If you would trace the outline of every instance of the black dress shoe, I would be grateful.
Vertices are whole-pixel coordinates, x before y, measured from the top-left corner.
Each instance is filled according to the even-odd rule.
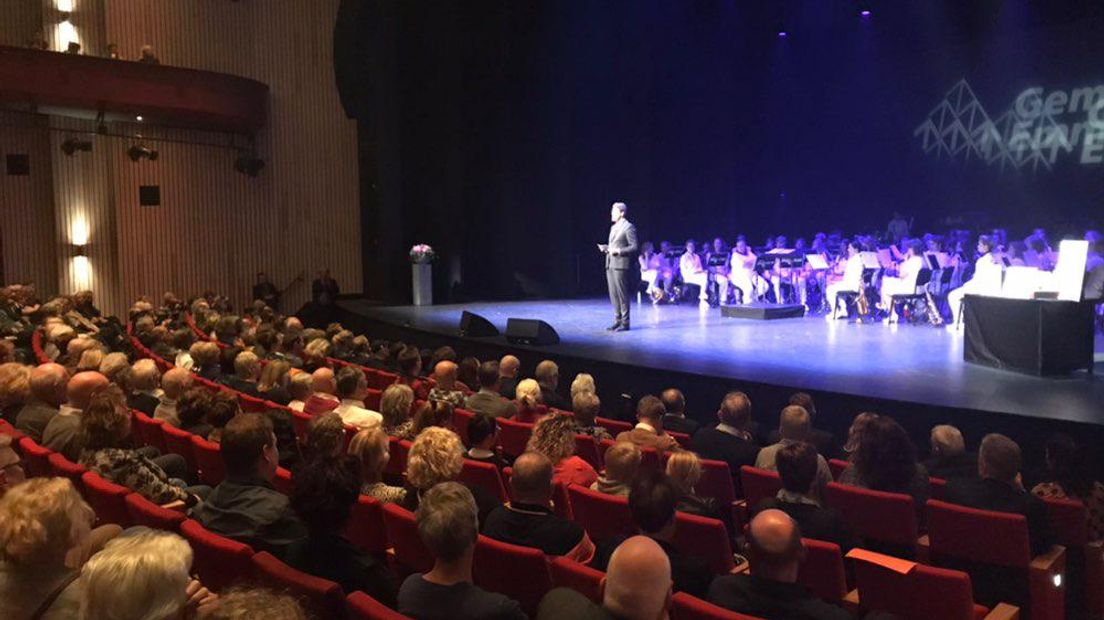
[[[622,324],[617,326],[612,330],[616,332],[620,332],[629,331],[631,327],[627,324]]]
[[[618,329],[621,325],[620,323],[614,323],[614,324],[606,328],[607,331],[617,331]]]

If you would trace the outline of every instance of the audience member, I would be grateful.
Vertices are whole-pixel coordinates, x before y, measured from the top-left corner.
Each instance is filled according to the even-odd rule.
[[[589,435],[599,442],[603,440],[613,440],[612,436],[606,428],[596,425],[596,419],[601,411],[601,403],[599,398],[594,392],[580,392],[572,397],[572,408],[574,413],[575,433]]]
[[[79,440],[81,447],[79,462],[109,481],[128,488],[157,504],[166,504],[179,501],[188,506],[194,505],[209,489],[198,487],[186,490],[183,480],[172,479],[160,466],[130,447],[130,436],[131,416],[125,405],[125,398],[117,386],[109,386],[94,395],[80,417]]]
[[[535,425],[526,449],[543,454],[553,464],[554,470],[553,479],[558,484],[576,484],[587,487],[597,483],[598,475],[594,468],[583,459],[575,454],[575,427],[571,416],[559,412],[544,417]]]
[[[518,381],[518,376],[520,369],[520,361],[515,355],[504,355],[499,362],[498,371],[500,378],[500,383],[499,394],[505,398],[510,399],[514,398]],[[476,386],[479,383],[473,383],[469,385]]]
[[[23,482],[26,478],[26,474],[21,464],[21,457],[13,448],[14,438],[10,435],[0,434],[0,497],[12,487]]]
[[[226,479],[215,488],[205,500],[191,511],[191,517],[212,532],[249,544],[256,550],[265,550],[282,557],[288,546],[306,535],[305,528],[289,508],[288,498],[273,487],[272,482],[278,466],[278,451],[271,421],[262,414],[239,414],[226,425],[221,442],[221,452],[227,475]]]
[[[328,412],[311,418],[310,423],[309,421],[305,449],[307,461],[329,458],[334,458],[342,454],[344,448],[345,426],[340,416],[335,412]]]
[[[483,533],[490,538],[517,545],[541,549],[546,555],[561,556],[586,564],[594,557],[594,545],[582,528],[576,523],[554,514],[552,508],[552,499],[554,482],[552,463],[547,456],[539,452],[527,451],[518,457],[514,463],[510,483],[512,500],[510,504],[498,507],[491,512],[482,528]]]
[[[924,462],[924,466],[929,476],[946,480],[961,477],[977,477],[977,454],[966,451],[964,439],[960,431],[956,427],[948,425],[937,425],[931,429],[930,440],[931,455],[929,459]]]
[[[672,568],[665,552],[655,540],[645,536],[634,536],[621,543],[610,556],[606,574],[601,584],[602,604],[598,606],[576,590],[565,588],[552,589],[542,600],[537,615],[537,620],[556,620],[563,618],[590,620],[610,620],[619,619],[646,620],[667,619],[672,597]]]
[[[234,587],[221,593],[213,603],[201,606],[200,617],[204,620],[308,620],[308,617],[296,598],[288,594],[274,592],[265,588],[249,587]]]
[[[428,397],[429,401],[444,401],[456,407],[462,407],[466,399],[466,394],[456,383],[458,367],[455,362],[446,360],[438,361],[434,369],[434,379],[436,384],[430,391]]]
[[[679,493],[677,509],[678,511],[705,517],[722,520],[730,532],[735,532],[731,507],[721,507],[716,498],[699,496],[695,490],[695,486],[701,478],[702,472],[701,460],[696,453],[689,451],[678,451],[669,455],[666,465],[666,474]]]
[[[397,359],[399,376],[395,383],[410,386],[417,400],[426,400],[429,394],[430,386],[428,382],[421,378],[422,360],[418,349],[413,346],[406,346],[399,354]]]
[[[468,443],[470,447],[465,454],[465,458],[476,461],[490,463],[501,469],[507,464],[498,453],[496,449],[497,441],[497,423],[495,418],[484,414],[477,414],[469,422],[467,426]]]
[[[573,400],[576,395],[583,393],[596,393],[596,387],[594,377],[588,373],[578,373],[571,384],[569,393],[573,404]]]
[[[796,582],[800,567],[805,558],[805,548],[802,542],[800,528],[787,514],[779,510],[770,509],[760,512],[751,522],[748,535],[748,552],[751,574],[728,575],[717,578],[709,588],[708,597],[710,602],[736,612],[764,618],[788,618],[808,620],[845,620],[852,617],[845,610],[817,599],[803,586]]]
[[[500,395],[501,381],[498,362],[494,361],[481,363],[478,369],[478,379],[479,391],[467,398],[464,408],[475,413],[481,413],[496,417],[512,418],[518,413],[516,404]]]
[[[311,374],[304,372],[299,372],[292,376],[288,385],[288,390],[291,400],[286,404],[289,408],[300,412],[304,411],[305,403],[310,397],[312,393],[311,389],[313,378]]]
[[[389,445],[390,441],[388,435],[379,427],[359,431],[350,442],[348,452],[361,462],[361,493],[384,503],[402,503],[407,492],[405,488],[386,484],[383,480],[383,471],[390,459]]]
[[[125,391],[128,389],[128,378],[130,371],[130,363],[126,354],[119,352],[113,352],[104,356],[100,366],[99,372],[109,379],[109,381],[117,385]]]
[[[290,365],[287,361],[280,359],[275,359],[267,362],[262,369],[257,386],[257,397],[282,405],[287,406],[292,401],[292,397],[288,390]]]
[[[817,414],[815,403],[812,396],[805,392],[796,392],[789,398],[788,405],[802,407],[809,414],[810,422],[810,429],[806,440],[814,446],[819,454],[826,459],[841,457],[842,450],[838,443],[830,432],[819,429],[814,426]],[[770,443],[778,443],[780,439],[779,430],[773,430],[767,438]]]
[[[196,387],[188,390],[182,395],[177,404],[176,409],[179,421],[179,428],[195,435],[205,438],[210,434],[213,427],[206,422],[207,413],[212,396],[208,389],[201,387]]]
[[[589,488],[607,494],[628,497],[633,482],[638,474],[642,457],[640,450],[634,443],[627,442],[617,442],[605,450],[604,458],[604,470],[597,481]]]
[[[544,360],[539,363],[535,370],[535,378],[540,387],[541,402],[546,406],[551,408],[563,410],[567,409],[571,405],[557,392],[559,383],[559,369],[557,364],[550,360]]]
[[[1076,500],[1084,504],[1087,510],[1088,532],[1090,542],[1104,539],[1104,485],[1093,475],[1091,459],[1086,449],[1077,445],[1072,438],[1064,434],[1055,434],[1048,439],[1045,448],[1046,473],[1045,480],[1035,485],[1030,491],[1037,497]]]
[[[80,424],[81,416],[95,394],[108,387],[110,383],[104,375],[96,372],[85,372],[72,376],[66,387],[67,401],[47,424],[42,437],[42,445],[63,455],[70,460],[76,462],[79,458],[81,449]]]
[[[401,384],[394,384],[387,387],[383,392],[380,405],[383,428],[388,435],[412,441],[416,436],[413,431],[413,419],[411,413],[414,400],[414,392],[409,386]]]
[[[684,394],[676,388],[670,388],[663,391],[660,398],[664,406],[665,412],[663,419],[664,428],[670,431],[687,434],[692,436],[698,431],[700,426],[697,421],[687,418],[685,414],[686,403]]]
[[[773,471],[777,471],[776,462],[777,452],[784,446],[797,442],[808,442],[811,420],[809,414],[804,408],[794,405],[789,405],[783,409],[780,415],[779,433],[780,437],[780,442],[763,448],[759,452],[755,462],[757,468]],[[817,454],[817,479],[813,490],[815,498],[823,498],[828,483],[832,482],[832,475],[824,456]]]
[[[250,351],[241,351],[233,358],[233,374],[228,374],[223,377],[222,383],[235,390],[253,397],[261,397],[258,388],[258,381],[261,371],[260,361],[257,355]]]
[[[179,618],[194,617],[200,606],[213,606],[218,598],[190,575],[194,553],[186,540],[174,533],[138,527],[112,540],[86,563],[80,577],[80,617],[84,619],[145,620],[152,618]]]
[[[459,360],[457,377],[460,384],[467,387],[472,390],[476,390],[480,388],[479,378],[479,374],[481,363],[476,357],[466,357]],[[500,394],[506,398],[512,398],[513,392],[512,387],[508,394]]]
[[[160,403],[160,393],[158,389],[161,377],[156,364],[152,359],[141,359],[132,364],[127,380],[126,404],[131,408],[142,412],[151,417],[155,415],[156,408]]]
[[[858,544],[855,534],[842,515],[833,508],[825,507],[813,491],[817,482],[818,462],[816,449],[810,443],[794,442],[784,446],[777,452],[776,465],[783,487],[775,497],[763,499],[752,509],[752,515],[770,509],[781,510],[791,517],[800,527],[804,537],[836,543],[844,553]]]
[[[34,368],[29,374],[29,395],[24,406],[20,409],[15,419],[15,428],[40,444],[43,440],[43,434],[48,424],[58,413],[60,408],[66,401],[66,387],[70,377],[64,367],[55,363],[47,363]]]
[[[331,457],[315,459],[297,472],[291,506],[305,526],[308,534],[306,538],[291,545],[287,554],[289,564],[305,572],[338,583],[345,592],[362,591],[389,607],[395,607],[398,583],[384,562],[356,548],[341,534],[349,521],[353,506],[357,503],[361,486],[356,459]]]
[[[358,368],[347,366],[337,372],[336,385],[336,395],[341,399],[340,403],[334,410],[341,418],[345,424],[360,429],[378,425],[383,423],[383,416],[378,412],[372,411],[366,408],[363,401],[368,389],[367,379],[363,371]]]
[[[751,421],[751,401],[743,392],[729,392],[722,401],[717,413],[719,423],[713,428],[702,428],[693,438],[694,449],[702,458],[723,461],[729,465],[733,480],[737,497],[743,496],[740,478],[740,468],[745,465],[751,466],[755,464],[760,449],[749,429]]]
[[[678,449],[678,445],[675,439],[664,432],[663,423],[664,408],[662,402],[656,397],[650,395],[642,397],[637,405],[636,412],[638,422],[632,430],[620,433],[616,438],[618,442],[629,441],[641,448],[650,448],[661,452]]]
[[[204,422],[212,428],[207,435],[208,441],[219,443],[225,427],[234,417],[241,413],[240,403],[236,397],[229,393],[223,391],[211,392],[209,399],[205,402],[206,408]]]
[[[28,402],[31,396],[30,387],[30,378],[32,371],[30,366],[14,362],[0,363],[0,418],[14,424],[18,414]]]
[[[700,597],[704,597],[714,576],[706,562],[700,558],[683,554],[672,542],[676,528],[676,510],[680,494],[676,486],[661,472],[648,472],[640,474],[632,483],[628,501],[633,520],[640,533],[655,540],[667,555],[671,568],[674,590]],[[595,555],[594,566],[602,570],[606,569],[613,551],[626,537],[616,537],[600,543]]]
[[[852,466],[847,468],[840,477],[840,483],[881,491],[908,494],[912,497],[921,517],[926,502],[930,495],[930,482],[926,469],[916,461],[916,451],[906,432],[898,423],[888,416],[879,416],[867,424],[859,436],[857,445],[851,455]]]
[[[472,584],[472,566],[475,546],[479,530],[476,503],[469,489],[455,482],[444,482],[426,491],[416,513],[416,521],[420,538],[434,559],[434,566],[428,573],[409,576],[401,586],[398,596],[398,611],[417,620],[450,620],[454,618],[464,618],[468,620],[522,620],[526,617],[517,602],[499,594],[486,592]]]
[[[849,428],[847,441],[843,447],[844,454],[847,454],[849,459],[857,448],[859,443],[860,437],[870,423],[879,418],[878,414],[868,412],[864,412],[855,416],[852,423]]]
[[[319,368],[311,373],[311,385],[312,393],[303,406],[303,412],[312,415],[318,415],[336,409],[342,401],[336,394],[337,388],[334,371],[329,368]]]
[[[161,380],[162,394],[158,405],[154,410],[153,417],[177,428],[181,426],[178,410],[178,402],[192,383],[192,374],[183,368],[172,368],[162,375]]]
[[[412,435],[416,438],[424,429],[433,426],[452,430],[453,406],[445,401],[429,401],[420,403],[416,408],[412,417]]]
[[[454,480],[459,476],[463,463],[463,447],[458,437],[453,431],[441,428],[431,427],[422,432],[414,441],[408,453],[407,462],[406,481],[408,486],[406,495],[400,505],[410,511],[417,510],[421,498],[428,490],[441,483]],[[501,504],[497,497],[479,486],[468,485],[479,507],[480,522],[485,521],[488,514]]]

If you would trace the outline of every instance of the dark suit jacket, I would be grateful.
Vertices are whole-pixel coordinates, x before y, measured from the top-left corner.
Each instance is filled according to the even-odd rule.
[[[699,430],[700,426],[698,422],[689,418],[670,414],[666,414],[663,418],[663,426],[665,430],[674,432],[687,434],[693,436]]]
[[[151,417],[153,417],[155,411],[160,402],[160,400],[154,396],[146,393],[136,392],[127,395],[127,406],[142,412]]]
[[[560,587],[550,591],[542,598],[536,616],[536,620],[557,620],[568,618],[575,620],[617,620],[615,616],[576,590],[564,587]]]
[[[516,397],[516,387],[518,382],[516,378],[502,378],[499,391],[499,394],[505,398],[512,400]]]
[[[728,464],[732,475],[737,497],[743,496],[740,474],[740,468],[744,465],[754,466],[760,449],[758,445],[723,432],[719,431],[714,427],[700,429],[693,437],[693,448],[701,458],[724,461]]]
[[[623,218],[611,226],[605,262],[606,269],[627,270],[637,266],[636,256],[638,245],[636,229],[627,219]]]
[[[467,398],[464,408],[475,413],[482,413],[495,417],[500,417],[513,418],[517,413],[517,408],[514,402],[507,400],[496,394],[484,392],[477,392]]]
[[[568,411],[572,411],[572,404],[556,391],[546,386],[542,385],[540,387],[543,404],[548,407]]]
[[[977,457],[976,452],[965,452],[951,457],[931,458],[923,462],[930,477],[946,479],[963,478],[978,478]]]
[[[1016,488],[1009,484],[991,479],[975,479],[959,478],[948,481],[944,493],[944,500],[948,502],[974,508],[993,511],[1021,514],[1026,516],[1032,552],[1037,555],[1049,550],[1052,538],[1048,523],[1045,504],[1042,500],[1028,492]]]

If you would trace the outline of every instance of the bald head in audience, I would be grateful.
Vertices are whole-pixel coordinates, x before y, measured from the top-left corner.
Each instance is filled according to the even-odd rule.
[[[175,367],[166,372],[161,379],[161,385],[166,398],[173,400],[179,399],[182,394],[190,387],[192,379],[191,373],[183,368]]]
[[[66,392],[68,405],[76,409],[84,410],[88,405],[93,395],[110,384],[109,379],[101,373],[93,371],[86,371],[75,374],[69,381]]]
[[[807,411],[801,406],[791,405],[784,408],[780,415],[780,422],[779,431],[782,438],[797,441],[803,441],[807,439],[811,425],[811,420]]]
[[[735,391],[727,393],[724,398],[718,411],[718,418],[720,422],[737,429],[745,430],[751,421],[751,400],[742,392]]]
[[[748,553],[752,574],[762,578],[785,583],[793,583],[797,581],[798,571],[805,554],[800,531],[796,523],[786,513],[776,509],[769,509],[761,512],[753,519],[749,527],[748,538]]]
[[[336,391],[336,383],[334,373],[332,369],[323,367],[318,369],[312,373],[312,379],[311,386],[313,391],[327,394],[334,395]]]
[[[552,495],[553,466],[549,458],[540,452],[530,451],[524,453],[517,458],[513,466],[513,473],[510,479],[510,485],[513,491],[513,500],[518,503],[540,505],[549,505]]]
[[[930,439],[931,451],[933,456],[950,457],[965,453],[965,442],[962,434],[956,427],[949,425],[938,425],[932,428]]]
[[[434,369],[434,378],[439,389],[446,390],[453,390],[456,382],[458,370],[458,365],[451,361],[445,360],[437,363]]]
[[[672,595],[672,582],[670,562],[667,555],[655,541],[645,536],[634,536],[619,545],[610,558],[603,586],[603,607],[619,618],[638,620],[652,620],[667,617]]]
[[[66,401],[66,384],[69,379],[68,371],[61,365],[56,363],[47,363],[35,367],[31,372],[29,381],[32,398],[57,408]]]
[[[520,368],[520,361],[516,356],[510,355],[504,355],[499,362],[499,373],[500,377],[512,379],[516,379]]]

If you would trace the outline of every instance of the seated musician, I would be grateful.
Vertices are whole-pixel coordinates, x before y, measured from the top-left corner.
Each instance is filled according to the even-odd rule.
[[[656,263],[658,266],[657,287],[661,287],[665,293],[672,290],[677,269],[676,261],[671,256],[672,247],[669,241],[663,240],[660,244],[660,249],[656,256]]]
[[[907,248],[904,261],[899,265],[897,276],[883,276],[881,283],[881,308],[887,311],[891,310],[892,296],[900,294],[911,294],[915,292],[917,276],[921,270],[925,268],[925,262],[923,256],[923,244],[918,238],[907,241]]]
[[[846,292],[858,293],[863,285],[863,265],[860,255],[861,249],[858,239],[850,240],[846,247],[847,258],[842,279],[831,283],[827,286],[826,295],[830,308],[836,308],[838,294]],[[847,316],[848,311],[845,306],[843,316]]]
[[[655,253],[654,246],[649,240],[643,243],[641,252],[638,257],[638,260],[641,271],[641,280],[647,284],[647,294],[654,299],[662,295],[662,290],[657,285],[662,265],[659,255]]]
[[[682,280],[686,284],[691,284],[696,285],[700,288],[699,298],[700,302],[706,303],[708,291],[708,273],[703,269],[701,258],[696,252],[696,245],[695,241],[691,239],[686,242],[686,250],[679,259],[679,269]]]
[[[739,299],[741,303],[748,303],[759,300],[762,294],[766,292],[767,283],[755,270],[757,257],[748,245],[745,237],[740,234],[730,255],[728,276],[723,280],[719,280],[721,299],[727,299],[729,286],[739,289],[742,294]]]
[[[978,257],[975,262],[975,269],[973,278],[950,292],[947,297],[954,319],[954,324],[961,320],[962,304],[965,294],[983,294],[990,291],[984,290],[994,281],[993,270],[1003,270],[1003,264],[995,255],[994,251],[995,245],[991,237],[987,235],[980,235],[977,244]]]
[[[720,303],[724,303],[727,299],[728,257],[728,250],[722,238],[718,237],[713,240],[712,244],[707,250],[705,263],[711,282],[717,283],[721,293],[719,299]],[[715,265],[715,257],[721,257],[723,264]]]
[[[795,271],[789,267],[783,267],[781,257],[775,261],[774,267],[770,275],[771,283],[775,296],[776,302],[782,303],[784,298],[782,294],[782,285],[785,284],[789,287],[793,287]],[[789,249],[788,239],[784,235],[780,235],[774,240],[773,247],[774,250],[785,250]]]

